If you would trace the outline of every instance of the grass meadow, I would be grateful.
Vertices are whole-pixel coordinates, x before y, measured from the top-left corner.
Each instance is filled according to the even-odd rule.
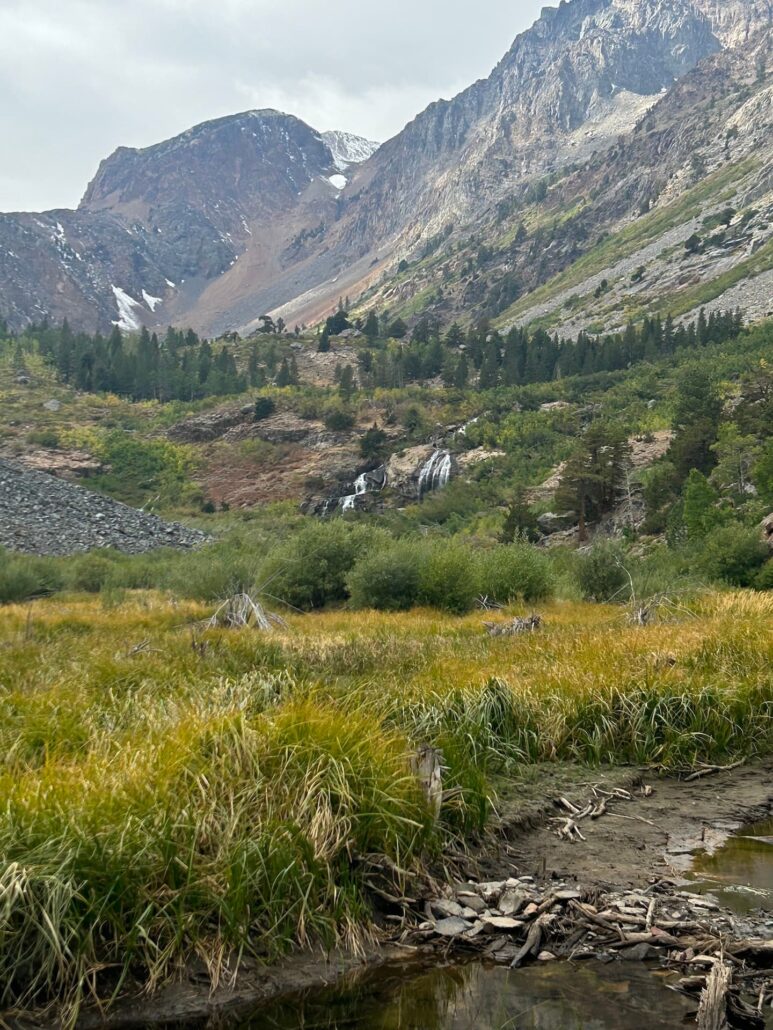
[[[560,760],[588,763],[656,763],[669,770],[768,750],[773,734],[773,596],[751,592],[704,594],[658,625],[630,626],[621,607],[564,602],[545,603],[543,632],[515,638],[489,638],[480,613],[460,618],[422,610],[395,615],[344,611],[289,617],[287,628],[268,634],[202,628],[213,607],[137,591],[117,604],[73,594],[1,610],[0,646],[0,1012],[65,1001],[70,1022],[85,998],[116,993],[129,981],[156,988],[198,957],[216,981],[232,974],[240,956],[267,960],[314,942],[360,949],[371,932],[359,857],[385,853],[402,869],[420,868],[447,844],[482,830],[492,809],[496,781],[531,763]],[[443,749],[448,799],[435,826],[411,771],[410,756],[424,742]]]

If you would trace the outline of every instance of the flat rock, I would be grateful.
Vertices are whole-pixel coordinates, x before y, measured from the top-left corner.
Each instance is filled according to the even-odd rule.
[[[498,902],[497,907],[504,916],[511,916],[515,915],[528,905],[532,900],[531,894],[520,888],[508,887],[502,894]]]
[[[441,898],[442,899],[436,899],[430,902],[431,909],[435,915],[441,918],[450,917],[463,917],[463,906],[453,900]]]
[[[480,913],[484,911],[486,907],[485,902],[476,894],[468,892],[460,892],[456,895],[458,903],[465,908],[473,911],[476,913]]]
[[[441,936],[453,938],[464,934],[468,931],[472,929],[471,923],[463,919],[456,917],[447,917],[436,922],[434,928],[435,932]]]
[[[506,916],[488,916],[484,919],[486,932],[498,932],[507,931],[511,932],[522,928],[524,925],[523,921]]]

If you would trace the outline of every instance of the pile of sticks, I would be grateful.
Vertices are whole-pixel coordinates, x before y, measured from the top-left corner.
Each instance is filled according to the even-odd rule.
[[[596,820],[609,813],[609,806],[616,801],[634,801],[633,793],[621,788],[615,788],[610,791],[595,785],[591,788],[592,796],[583,807],[579,807],[563,797],[556,799],[555,804],[566,811],[568,815],[552,821],[560,824],[556,829],[557,837],[569,841],[586,839],[577,825],[584,819]],[[649,797],[653,792],[653,787],[645,785],[641,789],[642,796]],[[641,816],[620,816],[624,818],[636,819],[649,825],[655,825]]]
[[[388,917],[400,925],[399,940],[402,944],[441,949],[445,955],[473,953],[514,969],[531,961],[611,959],[660,962],[660,966],[675,973],[669,987],[697,1001],[694,1017],[700,1030],[765,1030],[764,1009],[773,1006],[773,941],[735,939],[734,919],[712,900],[677,890],[671,880],[657,880],[641,891],[601,891],[564,883],[539,886],[531,876],[523,876],[499,882],[465,882],[446,887],[440,895],[413,904],[406,891],[380,892],[381,897],[395,903],[402,912]]]
[[[286,623],[281,617],[274,613],[267,611],[260,602],[255,600],[246,593],[239,593],[225,600],[206,623],[206,628],[221,628],[238,629],[250,627],[266,632],[275,627],[286,628]]]

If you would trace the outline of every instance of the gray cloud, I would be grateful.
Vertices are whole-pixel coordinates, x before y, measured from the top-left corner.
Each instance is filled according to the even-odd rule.
[[[387,5],[369,0],[341,0],[327,5],[319,0],[1,0],[0,11],[0,129],[4,158],[0,166],[0,211],[75,205],[101,158],[120,145],[147,146],[205,120],[252,107],[274,107],[297,115],[320,130],[339,128],[384,141],[435,98],[452,95],[491,69],[513,40],[538,14],[544,0],[421,0],[391,0]]]

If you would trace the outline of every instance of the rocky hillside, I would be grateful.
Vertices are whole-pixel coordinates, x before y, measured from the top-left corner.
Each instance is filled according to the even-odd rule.
[[[315,234],[309,228],[335,216],[344,170],[371,153],[377,145],[342,132],[322,136],[297,118],[266,109],[204,123],[169,141],[141,150],[121,148],[102,162],[77,211],[0,215],[0,310],[13,328],[46,316],[84,328],[108,330],[113,323],[129,331],[144,325],[157,326],[200,321],[195,311],[212,304],[214,313],[203,320],[209,331],[232,327],[234,320],[256,318],[266,309],[249,305],[249,283],[270,278],[276,266],[291,260]]]
[[[770,32],[756,35],[744,48],[716,52],[680,80],[648,109],[632,131],[616,138],[613,146],[543,178],[537,191],[528,186],[485,210],[471,233],[469,225],[436,237],[437,246],[418,250],[404,273],[383,278],[361,301],[363,309],[372,306],[408,316],[425,313],[447,324],[463,315],[490,318],[502,326],[537,322],[572,336],[583,330],[612,330],[641,313],[687,315],[702,305],[710,309],[741,307],[751,321],[772,313],[773,251],[770,226],[773,213],[773,85]],[[596,143],[596,123],[589,122],[570,139],[579,153]]]
[[[99,548],[111,547],[125,553],[140,553],[160,547],[192,548],[204,542],[206,535],[176,523],[170,523],[49,475],[33,471],[0,458],[0,547],[24,553],[43,555],[64,555],[87,552]]]
[[[518,37],[492,74],[451,100],[436,102],[381,148],[343,133],[319,134],[295,118],[264,110],[204,124],[172,140],[141,151],[121,149],[102,164],[78,211],[0,217],[0,309],[14,326],[46,314],[89,327],[189,324],[208,334],[229,330],[250,331],[268,310],[291,325],[318,321],[344,294],[416,314],[443,300],[446,315],[504,314],[512,303],[596,248],[600,238],[703,187],[702,218],[722,204],[729,187],[712,179],[718,163],[738,164],[733,206],[750,196],[767,203],[766,177],[770,116],[770,0],[572,0],[546,10],[532,28]],[[718,276],[739,268],[737,282],[767,268],[743,266],[751,255],[737,248],[722,251],[710,265]],[[486,267],[486,250],[521,240],[523,221],[527,231],[552,229],[525,254],[510,250]],[[766,244],[764,210],[753,230],[755,251]],[[468,273],[483,247],[484,284]],[[666,217],[662,250],[685,241],[666,236],[675,221]],[[759,175],[738,162],[753,155]],[[406,258],[413,269],[396,275],[397,263]],[[646,238],[657,245],[656,228]]]

